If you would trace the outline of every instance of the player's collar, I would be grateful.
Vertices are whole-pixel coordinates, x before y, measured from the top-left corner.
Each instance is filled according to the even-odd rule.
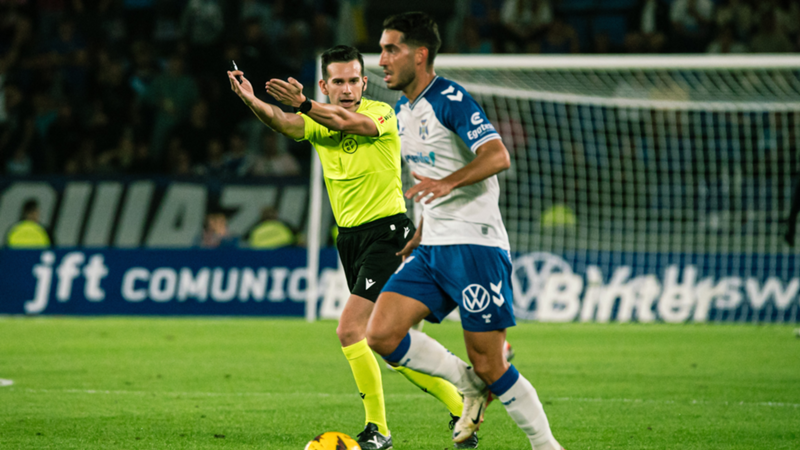
[[[409,104],[409,109],[413,109],[417,102],[424,97],[426,93],[430,90],[437,80],[438,80],[439,76],[437,74],[426,87],[416,98],[413,102]]]

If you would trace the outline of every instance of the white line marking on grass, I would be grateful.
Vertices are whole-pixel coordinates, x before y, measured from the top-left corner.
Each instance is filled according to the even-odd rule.
[[[10,386],[13,384],[13,380],[7,379],[0,379],[0,387]]]
[[[266,392],[189,392],[155,391],[106,390],[94,389],[33,389],[27,388],[21,390],[30,393],[64,393],[100,395],[125,395],[148,396],[153,395],[199,397],[303,397],[328,398],[345,398],[356,397],[358,394],[339,394],[307,392],[276,393]],[[800,403],[781,402],[721,401],[699,400],[666,400],[610,398],[559,397],[561,398],[542,398],[543,401],[558,402],[597,403],[667,404],[753,406],[800,408]],[[426,397],[426,394],[385,394],[386,398],[401,399],[414,399]]]

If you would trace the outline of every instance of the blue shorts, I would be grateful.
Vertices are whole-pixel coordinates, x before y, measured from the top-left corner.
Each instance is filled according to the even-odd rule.
[[[425,319],[438,324],[456,307],[460,307],[460,315],[463,329],[476,332],[504,329],[515,325],[511,279],[512,265],[508,251],[500,248],[476,245],[461,245],[431,246],[421,245],[409,256],[391,277],[382,291],[394,292],[420,301],[430,309],[432,313]]]

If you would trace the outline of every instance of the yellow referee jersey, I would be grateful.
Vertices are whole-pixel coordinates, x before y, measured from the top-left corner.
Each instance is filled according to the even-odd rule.
[[[358,136],[330,130],[305,115],[301,115],[305,122],[305,136],[298,141],[306,140],[312,143],[320,157],[325,181],[336,221],[339,226],[349,228],[406,211],[402,189],[400,143],[397,118],[392,107],[386,103],[362,99],[357,112],[371,118],[377,126],[379,135],[375,137]]]
[[[6,238],[7,244],[9,248],[45,248],[50,246],[50,240],[48,235],[44,228],[36,222],[28,220],[23,220],[14,225],[9,231]]]

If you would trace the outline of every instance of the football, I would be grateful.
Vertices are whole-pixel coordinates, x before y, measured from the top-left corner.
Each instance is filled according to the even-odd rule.
[[[327,432],[317,436],[305,446],[304,450],[361,450],[359,444],[349,436],[343,433],[335,432]]]

